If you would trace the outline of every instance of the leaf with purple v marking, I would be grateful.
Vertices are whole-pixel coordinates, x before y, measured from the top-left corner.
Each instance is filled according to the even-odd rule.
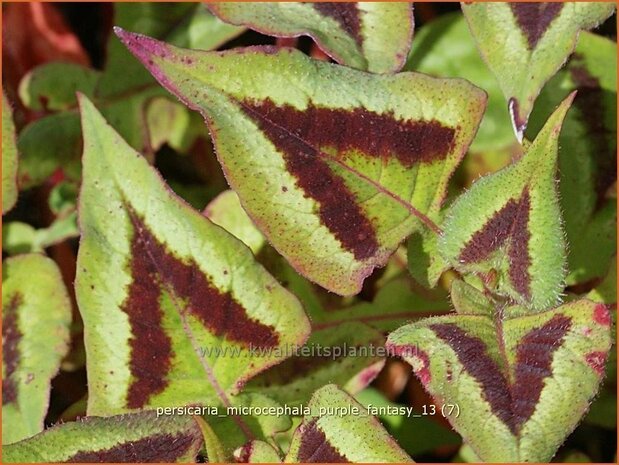
[[[547,462],[582,417],[598,389],[611,343],[610,331],[611,319],[607,306],[586,300],[579,300],[542,313],[521,316],[523,309],[507,307],[494,315],[464,314],[431,318],[400,328],[389,336],[388,347],[408,361],[428,391],[439,404],[457,404],[459,412],[447,418],[482,460],[490,462]]]
[[[521,141],[534,103],[543,86],[560,68],[574,49],[580,31],[595,27],[611,15],[615,8],[615,4],[610,2],[474,2],[469,4],[462,3],[462,9],[482,55],[486,62],[497,78],[507,101],[516,134]]]
[[[307,406],[310,411],[293,435],[289,451],[284,461],[298,463],[372,463],[411,462],[410,457],[401,449],[376,418],[369,414],[367,409],[335,385],[330,384],[316,391]]]
[[[2,291],[2,444],[9,444],[30,437],[42,431],[48,408],[52,377],[56,375],[62,359],[68,351],[69,335],[69,325],[71,321],[71,303],[59,269],[51,259],[38,254],[24,254],[4,260],[2,270],[3,282]]]
[[[479,123],[485,104],[484,93],[461,79],[436,79],[414,73],[378,76],[323,62],[315,61],[293,49],[254,48],[212,53],[180,49],[147,37],[117,30],[117,34],[162,84],[192,108],[202,112],[214,137],[218,156],[231,187],[236,191],[246,211],[272,244],[303,275],[338,294],[349,295],[359,292],[363,280],[375,267],[384,265],[388,258],[411,232],[424,226],[439,229],[424,213],[441,205],[449,178],[464,154]]]
[[[471,189],[456,200],[448,212],[444,225],[444,232],[439,245],[440,253],[459,271],[477,273],[488,276],[496,275],[496,286],[492,290],[538,312],[557,304],[565,281],[566,248],[562,227],[555,176],[557,167],[558,139],[562,122],[574,97],[572,93],[554,112],[536,138],[528,147],[522,158],[502,170],[482,178],[473,185]]]
[[[246,26],[266,34],[284,37],[295,37],[301,35],[310,35],[324,51],[339,63],[363,70],[380,73],[399,71],[406,61],[413,33],[413,17],[412,4],[405,2],[347,2],[343,3],[331,2],[255,2],[249,3],[227,2],[209,4],[209,9],[223,20],[232,24]]]
[[[66,462],[71,463],[116,463],[120,462],[133,463],[186,463],[195,461],[203,443],[201,432],[195,420],[188,416],[175,415],[158,417],[153,411],[134,414],[120,415],[107,418],[85,418],[79,421],[66,423],[55,426],[34,437],[9,446],[3,446],[3,463],[31,463],[35,462],[50,463]]]
[[[79,217],[82,234],[77,266],[76,289],[79,307],[84,321],[89,381],[88,414],[106,415],[139,409],[190,404],[226,405],[250,377],[285,358],[284,348],[304,342],[309,332],[309,323],[297,299],[280,286],[254,259],[250,251],[238,240],[188,206],[168,189],[157,172],[114,131],[86,98],[80,101],[85,145],[83,159],[84,175],[79,204]],[[254,356],[252,348],[265,350]]]

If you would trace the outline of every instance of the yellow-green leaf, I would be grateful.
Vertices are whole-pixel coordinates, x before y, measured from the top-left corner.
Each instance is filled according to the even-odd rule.
[[[289,451],[284,461],[298,463],[385,463],[412,462],[410,458],[387,432],[377,419],[368,413],[367,409],[335,385],[331,384],[316,391],[308,405],[309,412],[293,435]]]
[[[213,135],[218,156],[231,187],[236,191],[245,210],[274,247],[303,275],[336,293],[347,295],[358,293],[364,279],[375,267],[384,265],[390,256],[410,233],[422,227],[439,229],[425,214],[441,205],[450,177],[472,139],[481,118],[486,100],[483,92],[465,81],[457,79],[436,79],[414,72],[381,77],[328,63],[315,61],[293,49],[251,48],[213,53],[180,49],[144,36],[117,30],[117,34],[162,84],[189,106],[203,113]]]
[[[414,24],[412,3],[400,2],[343,2],[252,2],[248,3],[228,2],[217,2],[209,5],[210,10],[225,21],[233,24],[246,26],[265,34],[283,37],[311,36],[326,53],[339,63],[363,70],[379,73],[395,72],[401,69],[406,59],[410,47]]]
[[[558,147],[557,143],[562,122],[574,97],[572,93],[555,111],[535,140],[527,147],[523,156],[508,167],[478,180],[471,188],[454,202],[448,213],[439,247],[441,254],[459,271],[480,274],[492,292],[507,297],[536,311],[544,310],[558,303],[560,294],[563,290],[566,271],[566,246],[562,229],[556,178]]]
[[[611,317],[606,306],[586,300],[579,300],[539,314],[516,316],[521,309],[500,308],[493,315],[474,313],[429,318],[398,329],[388,337],[388,347],[411,364],[415,373],[440,406],[449,406],[447,418],[482,461],[491,462],[547,462],[580,420],[598,390],[611,344]]]
[[[560,68],[574,49],[580,31],[595,27],[611,15],[615,8],[615,4],[610,2],[474,2],[462,4],[462,8],[478,47],[484,59],[497,78],[507,101],[516,135],[521,141],[534,103],[542,87]]]
[[[76,293],[84,324],[89,385],[88,414],[105,415],[150,408],[191,404],[226,405],[248,379],[285,358],[287,348],[304,342],[309,332],[309,323],[297,299],[280,286],[254,259],[249,249],[241,242],[191,208],[169,190],[157,172],[114,131],[86,98],[80,101],[84,139],[83,179],[78,208],[82,233],[77,266]]]
[[[51,379],[56,375],[62,359],[68,350],[71,304],[58,267],[51,259],[36,253],[8,258],[3,262],[2,309],[2,379],[2,444],[9,444],[37,434],[43,429],[43,422],[48,409]]]
[[[158,417],[154,412],[115,416],[108,418],[89,417],[75,422],[60,424],[45,431],[34,437],[15,444],[3,447],[3,463],[48,463],[52,462],[91,463],[95,462],[110,463],[182,463],[195,462],[203,442],[200,430],[196,422],[190,416],[166,416]]]

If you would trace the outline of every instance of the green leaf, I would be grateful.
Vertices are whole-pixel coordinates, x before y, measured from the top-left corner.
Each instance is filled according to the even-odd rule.
[[[415,281],[425,288],[430,289],[435,288],[442,274],[449,268],[449,264],[438,251],[439,243],[439,236],[429,229],[424,229],[415,232],[408,238],[407,245],[407,260],[409,272]],[[433,213],[428,216],[437,224],[441,224],[444,212]]]
[[[557,142],[562,122],[574,96],[572,93],[556,110],[520,159],[502,170],[482,178],[454,202],[443,225],[444,233],[439,245],[441,253],[457,271],[483,275],[496,294],[506,296],[537,311],[545,309],[557,303],[564,286],[566,258],[566,248],[562,226],[555,178],[557,167]]]
[[[82,127],[85,141],[83,158],[84,174],[79,203],[79,219],[82,232],[77,266],[76,295],[84,323],[89,385],[88,412],[99,416],[139,409],[190,404],[227,405],[248,379],[285,358],[284,348],[304,343],[309,333],[309,323],[297,299],[280,286],[254,259],[250,251],[238,240],[188,206],[167,188],[158,173],[114,131],[86,98],[81,98]],[[254,350],[264,349],[264,354],[253,354]]]
[[[377,417],[402,448],[410,455],[417,455],[431,452],[440,447],[457,445],[461,443],[459,436],[449,428],[432,419],[428,416],[422,416],[420,411],[416,410],[410,415],[406,412],[413,407],[391,402],[386,399],[384,395],[376,389],[369,387],[355,396],[358,401],[367,408],[381,412]]]
[[[26,223],[17,221],[7,222],[2,224],[2,250],[8,254],[12,255],[31,252],[32,251],[41,252],[43,251],[33,245],[37,242],[37,230],[32,226]]]
[[[2,392],[3,396],[2,417],[2,444],[9,444],[37,434],[42,430],[49,402],[51,380],[58,371],[61,360],[68,350],[69,334],[68,326],[71,320],[71,304],[59,270],[52,260],[41,255],[31,254],[8,258],[3,262],[2,311],[3,360],[2,367]]]
[[[63,181],[53,187],[49,194],[48,201],[49,208],[55,215],[62,216],[76,209],[79,186],[75,183]]]
[[[481,54],[491,70],[496,76],[505,96],[516,136],[521,140],[534,103],[542,87],[560,68],[574,49],[580,31],[595,27],[611,15],[616,7],[613,3],[554,2],[550,3],[517,3],[485,2],[479,3],[462,4],[463,11]]]
[[[370,415],[364,407],[332,383],[316,391],[307,407],[310,411],[294,434],[285,462],[306,463],[334,463],[339,462],[362,463],[378,463],[411,462],[410,457],[401,449],[376,418]]]
[[[307,35],[313,38],[321,49],[339,63],[359,69],[377,73],[399,72],[405,62],[410,47],[414,25],[412,4],[404,2],[381,3],[365,2],[332,3],[296,2],[254,2],[247,4],[232,2],[221,2],[209,4],[210,10],[226,22],[249,27],[262,33],[282,37],[296,37],[300,35]]]
[[[20,85],[20,96],[24,104],[34,110],[40,110],[44,101],[48,109],[57,111],[27,125],[20,134],[18,142],[23,161],[20,165],[20,188],[26,188],[40,184],[58,168],[62,168],[71,179],[80,179],[81,136],[74,92],[79,91],[95,101],[106,118],[132,147],[150,156],[166,141],[175,149],[184,151],[193,143],[198,135],[205,135],[200,123],[185,107],[171,100],[169,95],[135,59],[112,34],[106,44],[107,61],[102,72],[74,64],[48,63],[34,69],[24,77]],[[169,40],[179,45],[213,50],[242,32],[243,28],[227,25],[211,14],[203,4],[181,3],[174,4],[140,3],[128,4],[118,3],[114,5],[114,24]]]
[[[60,167],[64,173],[69,179],[78,180],[80,176],[81,164],[79,158],[79,152],[81,148],[81,136],[79,124],[79,116],[74,112],[59,112],[44,117],[29,124],[23,128],[19,135],[18,146],[20,152],[19,177],[19,184],[21,189],[26,189],[41,184]]]
[[[568,285],[586,282],[604,276],[612,258],[616,253],[616,205],[615,192],[617,152],[616,116],[617,46],[612,40],[582,31],[574,53],[564,69],[557,74],[544,88],[531,115],[528,134],[534,134],[539,131],[552,109],[570,92],[577,90],[573,106],[567,114],[559,141],[560,151],[559,156],[560,198],[568,247]]]
[[[424,226],[439,230],[426,215],[429,210],[440,206],[450,177],[470,143],[483,112],[485,94],[465,81],[434,79],[421,74],[405,73],[389,76],[377,76],[332,64],[313,60],[294,49],[252,48],[216,53],[179,49],[147,37],[117,30],[117,34],[162,84],[193,109],[201,111],[213,134],[218,156],[230,185],[237,193],[244,208],[269,241],[301,274],[331,291],[344,296],[359,293],[364,278],[376,267],[384,265],[390,256],[410,233]]]
[[[184,106],[172,101],[167,97],[154,97],[145,103],[145,115],[146,124],[148,128],[150,149],[154,152],[158,151],[164,144],[168,144],[172,148],[182,153],[187,153],[191,148],[196,139],[202,135],[202,127],[199,116],[193,112],[189,112]]]
[[[79,232],[77,222],[77,213],[74,211],[64,216],[57,218],[48,228],[36,229],[27,223],[19,222],[9,222],[2,225],[2,249],[7,253],[11,255],[34,252],[37,253],[43,253],[46,248],[65,241],[70,238],[75,238],[79,236]]]
[[[285,407],[281,404],[267,396],[260,393],[244,393],[230,399],[230,408],[218,408],[217,412],[204,417],[220,441],[224,462],[230,462],[238,451],[240,444],[246,444],[250,438],[266,442],[273,443],[273,437],[280,432],[288,431],[292,425],[291,417],[285,412]]]
[[[385,362],[384,335],[362,322],[344,322],[344,323],[313,332],[305,345],[299,348],[291,358],[259,375],[246,385],[246,391],[263,393],[286,405],[305,405],[315,390],[331,382],[339,385],[350,394],[356,394],[369,385],[382,369]]]
[[[476,314],[488,316],[492,316],[495,310],[493,303],[489,298],[476,288],[456,278],[451,284],[451,288],[450,290],[452,302],[457,313],[466,314]]]
[[[12,110],[3,90],[2,95],[2,213],[3,215],[13,207],[17,199],[17,180],[18,158],[15,135],[15,129],[12,117]]]
[[[404,70],[421,72],[440,77],[464,78],[484,90],[488,95],[488,104],[478,131],[469,150],[476,152],[491,150],[507,146],[516,142],[509,115],[501,89],[496,78],[481,58],[462,14],[455,12],[438,17],[417,30]]]
[[[329,310],[322,308],[318,311],[308,311],[312,319],[313,326],[315,330],[330,328],[335,328],[348,322],[362,322],[382,332],[393,331],[410,320],[450,312],[451,308],[445,292],[434,296],[423,296],[413,290],[409,278],[401,277],[390,281],[380,288],[372,302],[362,302],[346,307]]]
[[[257,440],[253,440],[243,446],[235,451],[234,456],[237,462],[244,463],[281,463],[281,458],[275,448],[269,444],[265,442]]]
[[[256,254],[262,249],[266,241],[242,207],[237,194],[231,190],[226,190],[213,199],[205,209],[203,214],[214,223],[225,229],[239,239],[246,245]]]
[[[91,98],[94,94],[102,72],[73,63],[51,62],[34,69],[26,74],[19,84],[19,95],[22,102],[27,108],[36,111],[56,111],[72,109],[77,105],[76,92],[80,91]]]
[[[611,318],[606,306],[586,300],[579,300],[542,313],[517,317],[519,309],[506,308],[494,315],[464,314],[431,318],[400,328],[388,337],[388,347],[408,361],[425,387],[440,405],[457,406],[447,418],[482,461],[493,462],[548,462],[581,418],[598,389],[611,344],[610,330]]]
[[[201,429],[204,441],[204,447],[207,461],[210,463],[224,463],[227,459],[223,445],[210,425],[200,416],[193,417]]]
[[[3,448],[3,459],[4,463],[95,462],[128,462],[139,463],[156,462],[181,463],[194,462],[203,442],[200,430],[196,422],[190,416],[170,416],[158,417],[151,412],[129,415],[122,415],[106,418],[89,417],[76,422],[65,423],[54,427],[30,439]]]

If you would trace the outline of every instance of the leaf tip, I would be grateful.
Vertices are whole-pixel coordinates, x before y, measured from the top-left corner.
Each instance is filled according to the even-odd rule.
[[[152,57],[154,56],[162,58],[168,57],[169,53],[166,44],[150,37],[128,31],[116,26],[112,29],[119,39],[129,50],[134,56],[148,67],[153,66]]]
[[[80,92],[76,92],[81,123],[84,137],[86,137],[89,131],[90,127],[88,123],[89,119],[86,117],[95,114],[100,114],[92,102],[87,96]]]
[[[558,137],[560,132],[566,115],[572,104],[577,92],[578,91],[574,90],[559,104],[548,120],[546,124],[550,130],[553,137]]]

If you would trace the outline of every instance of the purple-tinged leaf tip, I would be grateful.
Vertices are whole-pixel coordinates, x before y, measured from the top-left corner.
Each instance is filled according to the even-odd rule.
[[[119,27],[114,27],[114,32],[125,46],[141,61],[147,66],[154,64],[148,59],[153,56],[164,58],[168,56],[168,51],[165,43],[161,42],[149,37],[139,34],[126,31]]]

